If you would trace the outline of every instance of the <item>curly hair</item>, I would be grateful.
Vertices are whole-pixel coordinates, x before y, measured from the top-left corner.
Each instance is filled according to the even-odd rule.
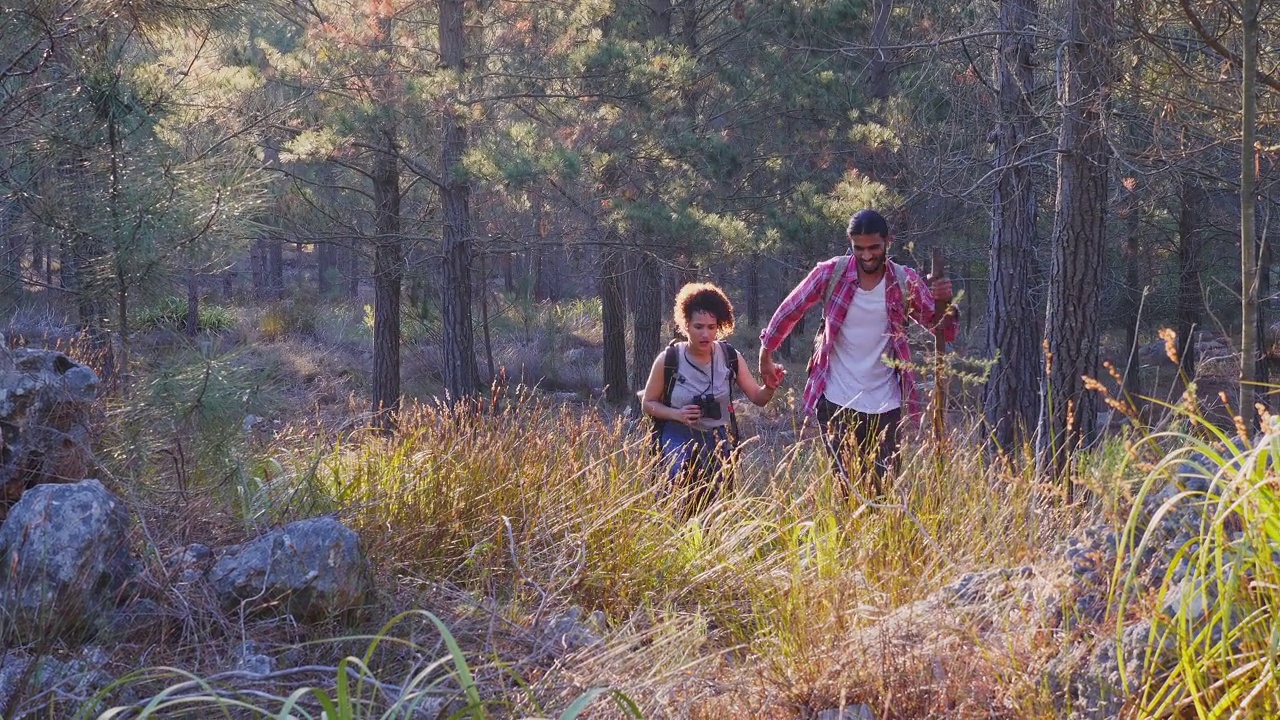
[[[718,321],[717,337],[722,339],[731,335],[734,325],[734,312],[732,304],[724,292],[713,283],[688,283],[679,290],[675,298],[673,312],[674,319],[680,333],[688,338],[688,326],[695,312],[708,312]]]

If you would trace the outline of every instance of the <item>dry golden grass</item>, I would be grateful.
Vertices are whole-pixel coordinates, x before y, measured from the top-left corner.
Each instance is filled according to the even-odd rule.
[[[689,522],[661,492],[643,426],[576,405],[558,405],[517,390],[495,407],[412,406],[393,437],[351,437],[318,461],[301,454],[281,466],[298,470],[291,499],[334,507],[360,533],[369,557],[378,565],[390,611],[427,607],[450,621],[470,659],[494,658],[517,671],[537,702],[517,699],[499,673],[476,672],[496,684],[483,689],[531,712],[538,706],[562,706],[592,687],[614,687],[635,701],[645,717],[796,717],[844,703],[868,703],[883,717],[1037,717],[1044,708],[1036,674],[1057,648],[1040,629],[1009,620],[956,612],[924,600],[964,572],[1034,563],[1066,532],[1077,513],[1046,505],[1032,482],[985,466],[979,453],[948,451],[939,466],[932,448],[917,445],[883,508],[842,504],[832,491],[830,470],[810,439],[794,447],[761,448],[755,457],[780,457],[776,465],[744,467],[740,489]],[[599,643],[548,652],[542,639],[548,622],[571,607],[600,612]]]

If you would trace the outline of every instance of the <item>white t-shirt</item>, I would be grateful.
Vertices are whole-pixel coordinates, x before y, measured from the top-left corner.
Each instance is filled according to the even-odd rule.
[[[899,408],[902,404],[901,390],[895,371],[881,360],[889,345],[889,323],[886,305],[886,273],[872,290],[855,289],[852,303],[831,348],[829,378],[824,394],[831,403],[861,412],[876,414]]]

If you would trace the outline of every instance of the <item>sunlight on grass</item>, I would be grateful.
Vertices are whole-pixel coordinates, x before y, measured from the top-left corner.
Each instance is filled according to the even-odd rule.
[[[689,614],[703,618],[739,652],[764,659],[798,698],[807,694],[804,668],[844,652],[842,635],[875,620],[888,609],[921,598],[965,569],[1026,563],[1065,531],[1060,513],[1037,499],[1034,484],[989,469],[975,456],[947,452],[940,460],[927,445],[905,462],[887,507],[858,509],[837,499],[828,465],[812,453],[787,453],[777,467],[749,470],[766,478],[754,489],[730,495],[701,515],[686,522],[662,490],[643,426],[548,402],[530,393],[514,392],[499,408],[417,406],[407,411],[394,438],[363,437],[339,446],[319,462],[312,488],[347,518],[383,571],[404,578],[448,583],[500,601],[507,617],[537,617],[569,604],[600,611],[615,624],[643,615],[658,623]]]
[[[1140,501],[1125,528],[1136,550],[1117,567],[1119,616],[1155,605],[1143,675],[1149,680],[1138,690],[1144,717],[1275,717],[1280,711],[1280,557],[1280,427],[1273,417],[1264,418],[1266,433],[1248,442],[1191,414],[1185,430],[1148,435],[1134,453],[1149,473],[1138,491]],[[1171,559],[1157,598],[1143,598],[1132,591],[1136,561],[1148,547],[1165,541],[1168,526],[1176,527],[1177,554]],[[1140,511],[1144,499],[1154,509],[1149,518]]]

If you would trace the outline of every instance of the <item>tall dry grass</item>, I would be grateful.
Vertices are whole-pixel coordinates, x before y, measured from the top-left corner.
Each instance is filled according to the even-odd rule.
[[[925,597],[967,570],[1029,564],[1062,536],[1074,515],[1047,504],[1032,481],[985,465],[980,453],[945,451],[940,457],[928,444],[912,443],[891,496],[871,508],[845,502],[834,492],[830,467],[808,440],[784,454],[774,467],[743,467],[740,487],[703,514],[686,521],[662,483],[647,443],[647,426],[586,408],[553,404],[531,393],[516,392],[498,408],[474,406],[417,406],[406,412],[394,437],[364,437],[337,446],[308,473],[307,487],[355,527],[384,577],[454,588],[485,602],[509,624],[533,629],[571,606],[602,613],[613,639],[629,651],[604,650],[579,665],[572,686],[583,690],[606,678],[656,716],[693,716],[705,708],[722,708],[726,696],[757,699],[760,717],[836,706],[841,700],[878,703],[925,715],[952,716],[974,689],[924,681],[937,671],[921,658],[895,657],[901,667],[872,668],[858,662],[875,641],[855,637],[890,611]],[[734,692],[689,692],[690,666]],[[1034,657],[993,659],[1004,671],[1034,673]],[[703,704],[677,709],[664,700],[677,688]],[[1037,693],[1029,680],[1019,692]]]

